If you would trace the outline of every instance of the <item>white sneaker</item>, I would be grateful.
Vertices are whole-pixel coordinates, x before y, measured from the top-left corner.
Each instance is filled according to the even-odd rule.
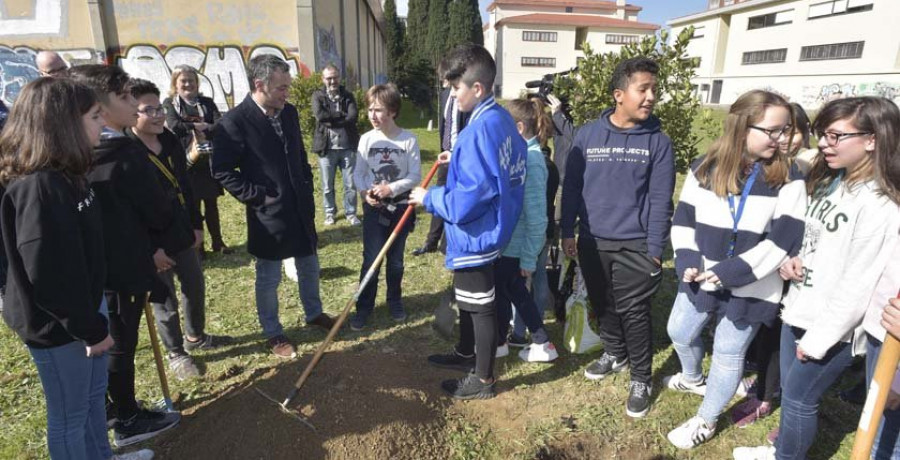
[[[742,399],[747,397],[751,389],[754,389],[756,378],[748,377],[746,378],[742,378],[735,392],[735,396]]]
[[[505,357],[509,355],[509,349],[508,344],[503,343],[505,344],[502,345],[497,347],[495,356],[496,358],[500,358]]]
[[[554,345],[549,341],[542,344],[535,344],[533,343],[519,351],[519,357],[523,360],[529,362],[550,362],[558,358],[558,353]]]
[[[114,455],[111,460],[149,460],[153,459],[154,455],[153,451],[149,449],[142,449],[142,450]]]
[[[667,388],[681,392],[697,394],[701,396],[705,396],[706,388],[706,381],[705,377],[701,379],[701,381],[696,383],[686,382],[682,373],[677,373],[677,374],[670,376],[664,378],[662,384]]]
[[[738,447],[733,450],[733,456],[734,460],[774,460],[776,451],[775,446],[759,446],[755,447]]]
[[[715,426],[710,427],[700,416],[694,416],[685,423],[668,433],[667,438],[675,447],[682,449],[691,449],[709,440],[715,434]]]

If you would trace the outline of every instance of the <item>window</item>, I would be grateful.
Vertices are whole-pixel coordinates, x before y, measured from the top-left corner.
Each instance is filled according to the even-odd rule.
[[[640,41],[642,37],[638,35],[632,35],[610,34],[606,34],[606,38],[605,40],[606,44],[617,44],[622,45],[631,43],[635,43]]]
[[[825,2],[810,5],[809,9],[808,18],[813,19],[845,14],[869,11],[873,9],[874,0],[833,0]]]
[[[556,58],[534,57],[521,57],[521,65],[524,67],[556,67]]]
[[[757,29],[792,23],[793,17],[793,9],[785,11],[750,17],[748,23],[748,30],[752,30]]]
[[[852,42],[810,46],[805,46],[801,48],[801,52],[800,61],[827,60],[848,59],[861,58],[865,41],[858,42]]]
[[[780,63],[786,61],[787,48],[783,48],[781,49],[777,49],[753,51],[743,53],[742,61],[742,65],[762,64],[771,63]]]
[[[565,10],[566,13],[572,13],[573,11],[573,7],[566,7]]]
[[[539,42],[556,42],[558,37],[557,32],[526,31],[522,31],[522,41]]]
[[[588,30],[585,26],[576,28],[575,41],[575,50],[583,50],[583,44],[587,39],[587,34]]]
[[[694,39],[701,38],[705,36],[705,26],[701,26],[697,27],[695,25],[693,33],[690,39]]]

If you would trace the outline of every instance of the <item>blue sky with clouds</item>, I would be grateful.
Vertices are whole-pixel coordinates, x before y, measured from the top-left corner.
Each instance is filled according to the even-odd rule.
[[[666,21],[670,19],[702,11],[704,10],[707,4],[707,0],[629,0],[628,3],[639,6],[643,8],[638,17],[640,21],[658,24],[664,26]],[[396,0],[399,15],[405,16],[407,12],[407,0]],[[487,21],[487,14],[485,10],[492,0],[479,0],[482,12],[482,17],[485,22]]]

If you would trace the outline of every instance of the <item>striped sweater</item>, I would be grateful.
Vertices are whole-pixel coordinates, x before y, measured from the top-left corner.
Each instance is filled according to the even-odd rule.
[[[687,294],[698,311],[723,313],[732,321],[740,320],[751,323],[769,323],[777,316],[785,282],[777,274],[778,267],[790,256],[796,255],[801,245],[804,228],[803,217],[806,205],[805,185],[801,174],[795,167],[791,169],[789,182],[779,188],[772,188],[765,182],[762,170],[750,190],[739,224],[733,257],[728,258],[728,247],[732,238],[733,222],[728,199],[700,186],[694,174],[702,159],[694,161],[682,189],[678,206],[674,216],[671,238],[675,252],[676,275],[680,280],[687,268],[713,271],[721,281],[721,286],[705,283],[679,283],[679,290]],[[737,209],[741,196],[737,195],[734,202]]]

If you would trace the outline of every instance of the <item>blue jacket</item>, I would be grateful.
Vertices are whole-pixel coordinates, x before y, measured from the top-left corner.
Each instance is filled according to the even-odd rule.
[[[490,96],[475,107],[466,128],[460,132],[450,160],[446,185],[430,188],[424,199],[424,208],[430,213],[440,216],[445,222],[445,236],[447,243],[446,266],[452,270],[485,265],[495,260],[509,241],[518,220],[522,207],[526,174],[526,144],[517,131],[511,115]]]
[[[535,136],[527,141],[527,156],[526,177],[523,207],[518,223],[515,227],[510,242],[502,252],[503,257],[519,258],[520,268],[530,271],[535,271],[537,259],[544,246],[548,221],[546,192],[547,186],[548,169],[539,142]]]
[[[619,129],[609,121],[614,109],[606,109],[599,119],[579,129],[567,159],[562,198],[560,227],[563,238],[574,238],[576,217],[580,224],[580,236],[610,241],[646,241],[648,256],[660,258],[668,242],[674,208],[672,201],[675,182],[675,164],[671,140],[660,129],[659,119],[654,116],[630,129]]]

